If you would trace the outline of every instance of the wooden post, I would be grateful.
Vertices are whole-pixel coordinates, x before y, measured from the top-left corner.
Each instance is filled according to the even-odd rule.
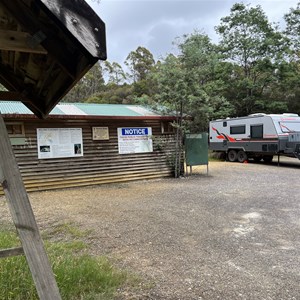
[[[11,215],[21,241],[24,253],[26,257],[33,279],[35,283],[38,295],[41,300],[59,300],[61,299],[56,281],[42,241],[25,187],[14,155],[3,119],[0,113],[0,176],[1,183],[7,200]]]

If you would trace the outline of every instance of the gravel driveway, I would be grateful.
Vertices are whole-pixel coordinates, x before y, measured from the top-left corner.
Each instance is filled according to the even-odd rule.
[[[124,184],[35,193],[29,195],[40,227],[52,226],[60,222],[74,222],[84,229],[92,229],[90,241],[92,252],[99,255],[104,254],[109,256],[120,266],[140,275],[145,285],[133,291],[121,291],[118,299],[162,299],[166,300],[215,299],[300,299],[300,161],[283,159],[288,162],[279,167],[275,163],[270,165],[249,163],[245,164],[222,162],[210,162],[210,174],[206,177],[204,167],[188,178],[146,181]],[[5,201],[0,201],[0,211],[3,219],[8,216]]]

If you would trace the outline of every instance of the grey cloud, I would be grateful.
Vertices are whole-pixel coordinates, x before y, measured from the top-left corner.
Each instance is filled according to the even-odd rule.
[[[89,0],[88,1],[106,24],[107,36],[108,60],[123,63],[130,51],[134,51],[139,46],[143,46],[147,48],[154,54],[156,59],[161,55],[174,51],[172,43],[176,37],[192,33],[194,29],[203,30],[213,41],[217,42],[217,36],[213,28],[220,23],[220,18],[229,15],[231,6],[237,1],[231,0],[196,0],[192,1],[176,0],[101,0],[99,5]],[[256,5],[260,4],[269,17],[271,21],[280,21],[285,13],[287,13],[290,7],[296,7],[298,0],[252,0],[252,5]],[[240,2],[248,3],[249,1],[238,1]]]

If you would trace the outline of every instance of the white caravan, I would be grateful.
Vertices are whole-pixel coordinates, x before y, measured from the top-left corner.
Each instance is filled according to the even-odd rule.
[[[254,114],[246,117],[233,118],[211,121],[209,128],[209,137],[210,149],[214,151],[226,153],[228,160],[232,162],[236,161],[243,162],[250,158],[259,161],[262,159],[266,162],[271,162],[274,154],[300,158],[300,117],[296,114]]]

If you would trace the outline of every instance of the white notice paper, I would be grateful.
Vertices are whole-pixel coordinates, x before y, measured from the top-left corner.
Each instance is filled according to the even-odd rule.
[[[52,158],[73,157],[83,156],[82,128],[38,128],[37,131],[38,157],[40,159]]]

